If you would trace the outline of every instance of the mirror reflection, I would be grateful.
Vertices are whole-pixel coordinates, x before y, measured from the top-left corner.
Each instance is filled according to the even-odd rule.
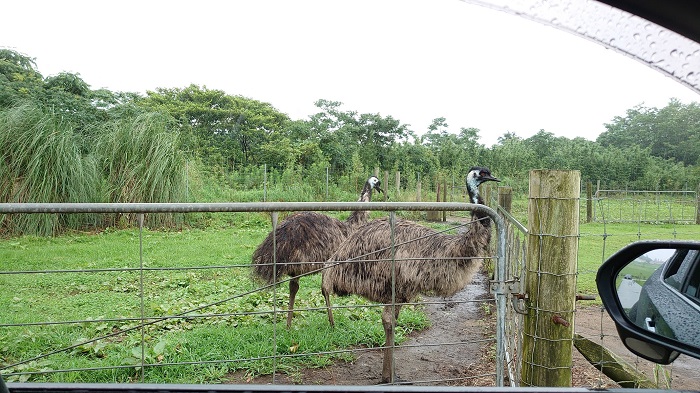
[[[616,278],[616,285],[618,298],[628,318],[637,325],[651,332],[700,348],[700,337],[697,324],[700,319],[700,250],[684,249],[655,249],[638,257],[622,269]]]

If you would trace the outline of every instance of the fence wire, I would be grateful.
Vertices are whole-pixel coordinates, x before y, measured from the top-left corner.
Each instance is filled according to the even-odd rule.
[[[126,374],[129,381],[150,382],[149,370],[181,366],[195,366],[194,373],[206,374],[209,366],[228,365],[231,370],[248,367],[255,362],[272,362],[272,383],[284,382],[293,370],[281,363],[283,359],[317,359],[327,356],[338,359],[370,357],[383,347],[365,346],[318,351],[291,348],[283,328],[276,327],[286,313],[284,286],[289,278],[270,285],[254,285],[251,280],[241,283],[249,274],[237,274],[236,289],[218,281],[229,272],[250,269],[250,263],[206,264],[199,260],[184,265],[154,266],[146,255],[159,240],[143,227],[143,215],[164,212],[237,212],[313,210],[477,210],[482,210],[500,220],[493,211],[480,205],[433,203],[374,203],[370,206],[356,203],[286,203],[234,204],[0,204],[0,214],[67,214],[124,212],[139,215],[138,236],[129,238],[122,256],[123,267],[98,267],[99,251],[95,250],[94,260],[75,260],[74,266],[66,269],[51,269],[52,260],[35,260],[33,268],[8,264],[0,274],[0,279],[7,283],[29,277],[36,286],[16,295],[0,312],[0,325],[3,357],[0,369],[4,378],[13,381],[75,381],[93,380],[84,373],[97,373],[114,381],[122,381]],[[208,325],[235,330],[239,321],[259,317],[275,326],[270,337],[260,337],[261,341],[273,340],[270,353],[263,348],[255,354],[237,357],[227,356],[223,341],[221,351],[196,360],[178,360],[178,355],[186,350],[184,345],[168,351],[162,348],[163,336],[172,333],[196,331],[205,320]],[[408,382],[427,385],[477,385],[498,386],[503,379],[497,360],[488,367],[470,371],[466,367],[450,376],[436,371],[433,378],[420,378],[412,374]],[[404,352],[416,348],[421,352],[428,352],[431,347],[462,354],[465,347],[500,348],[500,338],[490,333],[477,339],[430,342],[419,341],[403,343],[396,348]],[[419,301],[400,305],[422,309],[431,307],[448,312],[460,304],[475,308],[498,309],[494,296],[481,297],[444,299],[424,297]],[[57,296],[87,297],[76,309],[66,310],[65,317],[48,321],[42,313],[44,303]],[[107,294],[123,300],[123,310],[103,309],[98,296],[86,296],[102,292],[83,283],[81,277],[91,277],[89,283],[107,288]],[[122,342],[132,351],[122,364],[107,364],[101,361],[115,355],[104,351],[106,344]],[[12,351],[13,346],[24,340],[42,341],[34,354],[19,358]],[[201,294],[191,283],[199,280],[211,280],[218,287],[214,294]],[[385,306],[381,304],[360,303],[334,306],[334,311],[372,309]],[[158,291],[181,291],[183,298],[171,307]],[[6,312],[28,303],[32,305],[18,322]],[[308,306],[295,309],[298,314],[325,313],[325,306]],[[67,358],[81,359],[71,366],[56,368]],[[499,265],[496,251],[486,258],[493,265]],[[250,303],[239,304],[235,301],[245,298],[254,298]],[[377,383],[372,379],[366,379],[365,384]],[[259,306],[251,308],[249,304],[258,302]],[[453,232],[458,228],[452,225],[448,230]],[[176,260],[177,249],[170,254]],[[23,299],[29,293],[33,299]],[[301,331],[297,338],[304,338]]]
[[[597,190],[593,196],[593,221],[603,223],[654,223],[659,224],[663,223],[674,224],[697,224],[700,217],[697,212],[699,201],[696,191],[664,191],[610,190]]]
[[[278,286],[246,286],[245,291],[227,296],[223,290],[216,294],[217,298],[191,296],[186,309],[174,310],[158,309],[161,315],[151,315],[139,305],[139,314],[120,317],[108,310],[105,314],[84,314],[86,318],[42,321],[40,307],[31,310],[32,322],[14,323],[1,316],[6,312],[0,310],[0,329],[21,329],[20,339],[40,341],[51,335],[55,326],[99,326],[103,334],[55,349],[47,339],[47,349],[30,358],[16,359],[4,349],[1,373],[12,380],[42,380],[47,375],[61,374],[73,378],[80,371],[92,372],[122,370],[138,380],[148,381],[149,370],[180,366],[199,367],[197,372],[206,373],[209,366],[249,364],[253,361],[275,362],[272,381],[279,383],[281,375],[289,375],[290,370],[277,363],[280,359],[313,358],[329,355],[339,359],[372,357],[380,347],[365,347],[309,352],[291,352],[284,348],[283,327],[275,331],[280,336],[268,337],[274,341],[274,351],[247,357],[232,357],[219,354],[213,358],[190,361],[169,361],[160,358],[154,340],[160,332],[186,330],[188,322],[207,321],[233,328],[238,320],[260,316],[270,323],[283,321],[285,313],[286,279]],[[634,192],[626,191],[627,197],[612,199],[612,193],[593,198],[595,221],[586,223],[582,215],[579,239],[580,252],[576,274],[578,291],[585,295],[595,293],[592,279],[601,263],[621,247],[636,240],[655,239],[699,239],[698,225],[691,223],[696,208],[691,206],[693,197],[685,196],[681,207],[674,200],[666,203],[661,192],[657,203],[640,202]],[[505,360],[505,368],[500,374],[497,368],[479,369],[467,376],[415,379],[413,383],[429,385],[464,385],[489,386],[501,377],[507,386],[521,385],[521,368],[528,355],[522,353],[524,300],[521,295],[525,274],[548,274],[544,272],[526,272],[524,268],[527,254],[528,227],[499,206],[498,211],[504,223],[505,272],[498,278],[509,295],[507,306],[503,308],[503,331],[494,336],[471,341],[403,343],[398,349],[461,348],[471,343],[483,347],[499,346],[498,340],[503,339],[504,354],[494,356]],[[622,346],[611,321],[598,301],[577,303],[573,320],[575,333],[619,355],[660,389],[679,389],[700,390],[700,361],[683,355],[670,366],[659,366],[631,354]],[[71,286],[78,275],[92,275],[105,282],[104,275],[112,275],[114,295],[139,293],[139,304],[148,288],[131,287],[123,283],[125,275],[139,275],[139,283],[167,282],[168,276],[183,272],[193,281],[197,272],[212,272],[208,280],[224,271],[248,269],[249,263],[201,264],[190,266],[150,266],[142,261],[141,250],[129,249],[131,261],[136,254],[140,261],[138,266],[95,268],[87,261],[78,261],[76,268],[62,269],[13,267],[0,273],[0,280],[13,281],[19,276],[60,277],[58,285]],[[140,344],[133,346],[138,352],[131,363],[97,367],[81,367],[54,369],[50,357],[66,353],[70,356],[101,356],[100,345],[106,341],[124,340],[125,332],[139,332]],[[321,210],[316,203],[268,203],[254,208],[251,204],[169,204],[164,211],[196,212],[205,209],[218,212]],[[464,217],[465,204],[439,203],[373,203],[371,208],[353,203],[325,203],[320,207],[335,211],[360,209],[393,211],[412,210],[460,211],[450,217]],[[569,367],[573,369],[573,386],[603,388],[616,386],[601,370],[591,366],[574,351],[574,356]],[[406,307],[435,307],[447,312],[457,304],[470,304],[477,308],[493,308],[501,315],[499,304],[491,297],[484,299],[452,299],[424,298],[422,302],[406,303]],[[125,211],[158,214],[154,205],[110,204],[95,206],[97,212]],[[263,306],[254,310],[226,309],[226,306],[243,297],[253,297]],[[2,205],[0,213],[32,214],[38,205],[26,204],[20,205]],[[371,304],[337,304],[334,310],[374,309],[385,305]],[[73,214],[81,210],[79,204],[60,204],[51,213]],[[325,306],[313,305],[294,309],[297,314],[325,313]],[[138,239],[147,250],[151,239],[140,230]],[[12,347],[5,333],[0,338],[1,348]],[[537,367],[544,366],[531,357],[528,364]],[[45,333],[37,334],[35,327],[48,329]],[[496,249],[490,259],[495,263],[498,253]],[[582,214],[586,201],[581,199]],[[5,310],[15,306],[9,303]],[[119,374],[111,374],[117,380]]]
[[[510,283],[512,292],[508,306],[505,313],[505,333],[504,342],[508,383],[512,387],[519,386],[521,374],[523,327],[523,315],[527,312],[522,294],[522,286],[524,282],[524,269],[527,252],[527,229],[502,207],[498,205],[498,211],[504,218],[506,237],[506,281]]]
[[[634,241],[666,239],[681,240],[699,240],[700,232],[696,223],[697,194],[685,191],[676,193],[626,191],[622,193],[607,190],[591,200],[581,199],[581,212],[578,260],[576,273],[577,289],[581,301],[577,301],[573,319],[575,338],[571,344],[575,347],[577,338],[588,340],[600,346],[600,358],[604,359],[605,352],[611,351],[642,376],[639,380],[614,382],[601,370],[617,366],[610,360],[603,360],[597,368],[593,366],[575,349],[570,364],[563,366],[572,369],[574,387],[609,388],[619,386],[640,386],[642,382],[660,389],[700,390],[700,360],[681,355],[672,365],[661,366],[638,357],[627,350],[620,341],[613,323],[599,301],[589,301],[596,292],[595,278],[598,268],[606,259],[622,247]],[[520,290],[527,274],[545,275],[551,273],[540,271],[525,271],[527,253],[528,225],[521,222],[499,205],[496,210],[503,215],[506,231],[506,279],[513,282],[514,293],[508,305],[505,324],[506,336],[505,340],[507,376],[512,387],[522,385],[521,374],[523,364],[533,367],[545,367],[540,361],[522,353],[523,331],[523,315],[526,311]],[[595,213],[592,222],[585,221],[586,203],[593,203]],[[537,310],[536,314],[549,313],[555,310]],[[546,336],[533,339],[547,341]]]
[[[644,240],[699,240],[700,231],[695,223],[697,196],[695,192],[681,191],[675,192],[627,191],[623,192],[608,191],[599,198],[595,198],[598,225],[592,224],[590,231],[581,233],[581,238],[600,243],[601,257],[601,264],[611,255],[623,246],[635,241]],[[700,360],[682,355],[671,365],[661,366],[638,357],[625,349],[621,344],[613,325],[603,307],[592,306],[588,309],[578,310],[582,315],[588,313],[599,321],[599,333],[589,339],[597,341],[602,348],[614,348],[642,375],[658,389],[671,389],[696,390],[700,389]],[[593,275],[595,270],[585,265],[579,268],[579,275]],[[600,386],[606,386],[610,382],[601,375],[599,380]],[[639,386],[642,380],[624,381]],[[616,194],[623,197],[612,200],[610,194]],[[611,363],[602,366],[614,367]]]

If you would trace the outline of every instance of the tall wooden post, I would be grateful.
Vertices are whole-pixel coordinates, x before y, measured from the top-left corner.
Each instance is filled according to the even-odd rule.
[[[443,202],[447,202],[447,186],[446,179],[443,179],[443,191],[442,200]],[[442,211],[442,220],[443,222],[447,221],[447,211]]]
[[[695,223],[699,225],[700,225],[700,186],[699,184],[696,193],[696,216]]]
[[[397,195],[400,191],[401,185],[401,180],[400,171],[396,171],[395,174],[395,179],[396,191]]]
[[[385,171],[384,174],[384,188],[385,192],[388,188],[389,180],[389,171]],[[383,198],[384,202],[388,201],[389,198],[386,192],[384,193],[383,194]]]
[[[421,181],[420,174],[418,174],[416,188],[416,202],[420,202],[422,201],[421,188]]]
[[[579,230],[580,171],[532,170],[530,174],[528,214],[528,246],[526,262],[525,293],[527,297],[528,312],[524,319],[521,386],[558,387],[571,386],[572,374],[573,332],[576,288],[576,266]]]
[[[505,186],[498,186],[498,205],[506,211],[506,212],[511,213],[512,205],[512,188]]]
[[[491,206],[491,190],[492,184],[487,182],[480,187],[481,196],[486,206]]]
[[[426,212],[426,219],[430,221],[439,221],[441,217],[440,211],[432,210],[430,210]],[[436,181],[436,202],[440,202],[441,194],[441,185],[439,177]]]
[[[587,197],[586,202],[587,200],[586,208],[587,206],[586,213],[586,222],[588,223],[592,222],[593,212],[593,206],[592,185],[592,181],[591,183],[590,181],[586,183],[586,195]]]

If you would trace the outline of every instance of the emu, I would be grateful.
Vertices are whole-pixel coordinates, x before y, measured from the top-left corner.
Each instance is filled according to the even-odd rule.
[[[467,231],[458,235],[443,234],[408,220],[398,220],[394,223],[392,248],[392,230],[389,218],[373,220],[355,230],[337,249],[326,265],[322,275],[322,292],[326,301],[329,323],[335,326],[330,301],[330,294],[342,296],[355,294],[385,305],[382,314],[382,322],[385,333],[385,340],[381,383],[394,382],[392,351],[394,344],[394,327],[402,305],[412,300],[420,294],[429,294],[446,297],[451,296],[468,284],[481,266],[483,257],[487,256],[491,235],[491,221],[485,213],[471,211],[472,220]],[[499,181],[486,167],[472,167],[465,178],[470,201],[475,204],[484,204],[477,186],[488,181]],[[395,260],[392,267],[392,252]]]
[[[367,222],[369,218],[369,211],[353,211],[347,219],[343,221],[315,212],[299,212],[290,216],[279,225],[274,232],[270,232],[261,244],[255,250],[252,257],[253,272],[254,276],[268,284],[272,284],[279,281],[282,276],[289,276],[289,302],[287,316],[287,328],[291,327],[295,298],[299,288],[299,277],[320,271],[337,246],[351,233],[353,229]],[[381,181],[376,177],[371,175],[365,183],[358,200],[360,202],[370,202],[373,189],[384,192],[380,187]],[[273,262],[274,243],[276,243],[276,267]]]

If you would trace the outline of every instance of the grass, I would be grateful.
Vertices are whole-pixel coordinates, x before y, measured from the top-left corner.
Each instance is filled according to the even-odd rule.
[[[99,201],[101,185],[99,180],[95,156],[82,154],[82,140],[69,125],[55,117],[29,105],[24,105],[0,112],[0,147],[3,151],[0,166],[0,202],[46,202],[69,201]],[[0,230],[13,227],[19,233],[51,234],[59,228],[66,225],[78,226],[84,223],[84,216],[76,215],[69,216],[59,215],[32,215],[10,216],[0,215]]]
[[[619,199],[612,196],[602,199],[592,201],[596,222],[585,223],[587,206],[585,198],[581,200],[579,216],[581,220],[579,229],[580,235],[579,242],[577,288],[578,292],[584,294],[596,294],[595,275],[601,264],[619,249],[635,241],[642,240],[672,239],[681,240],[700,240],[700,224],[674,223],[673,219],[689,220],[695,216],[695,207],[686,200],[674,199],[672,204],[662,193],[661,198],[653,201],[641,202],[641,198],[637,198],[633,201],[627,195],[621,195]],[[511,213],[527,227],[528,204],[525,196],[514,196]],[[600,304],[600,300],[596,300],[595,304]],[[640,207],[644,209],[640,214]],[[656,208],[658,212],[651,211]]]
[[[603,262],[622,247],[639,240],[655,240],[659,239],[674,240],[700,240],[700,225],[650,224],[629,223],[609,224],[589,223],[580,225],[577,286],[578,292],[588,294],[596,294],[595,275],[598,269]]]
[[[294,373],[301,368],[326,366],[335,359],[351,359],[352,354],[332,352],[358,346],[372,347],[382,345],[381,309],[355,297],[333,299],[334,304],[359,307],[336,309],[336,329],[331,329],[327,321],[318,275],[302,279],[293,327],[286,330],[284,312],[288,298],[286,284],[275,290],[257,290],[258,284],[251,280],[248,266],[253,250],[267,234],[264,215],[239,214],[228,221],[239,225],[200,230],[142,232],[143,266],[151,270],[139,271],[122,271],[140,266],[140,234],[133,230],[112,230],[90,235],[76,233],[52,238],[25,236],[0,241],[0,307],[3,311],[0,339],[0,355],[3,367],[66,347],[74,348],[4,369],[2,373],[38,373],[6,376],[8,380],[106,382],[140,381],[141,334],[145,344],[143,351],[146,363],[165,367],[146,367],[144,378],[146,382],[197,383],[225,381],[229,373],[243,369],[249,375],[267,374],[273,371]],[[409,332],[429,326],[425,315],[414,307],[405,307],[396,330],[399,341],[403,341]],[[118,331],[138,327],[142,307],[145,318],[182,315],[124,333],[92,341]],[[42,374],[43,370],[88,369],[92,370]],[[69,272],[7,274],[17,272],[73,270]],[[46,325],[25,325],[44,321],[73,323]],[[201,365],[177,365],[203,361]],[[113,271],[97,271],[93,269],[117,269]],[[140,295],[143,285],[143,306]]]
[[[179,149],[178,134],[172,130],[172,122],[161,114],[146,114],[102,124],[100,130],[92,130],[95,136],[87,136],[77,131],[60,116],[29,105],[23,105],[0,112],[0,149],[3,153],[0,162],[0,203],[82,202],[182,202],[186,193],[185,156]],[[115,214],[110,222],[106,215],[90,214],[31,214],[27,215],[0,215],[0,234],[19,234],[55,235],[70,229],[80,229],[92,226],[103,228],[107,225],[127,224],[129,216]],[[147,217],[149,225],[173,227],[179,223],[178,217],[171,214],[160,214]]]
[[[192,383],[225,382],[232,372],[241,371],[250,376],[274,372],[297,373],[301,368],[324,367],[337,359],[350,360],[353,354],[341,350],[356,347],[375,347],[384,344],[380,309],[357,297],[333,298],[333,304],[341,306],[358,306],[336,309],[336,329],[331,329],[327,322],[318,275],[302,279],[292,329],[285,329],[285,312],[288,296],[286,284],[276,289],[258,290],[259,285],[251,279],[248,266],[253,251],[269,231],[269,215],[262,213],[224,213],[201,218],[207,229],[192,228],[180,231],[148,230],[108,230],[90,234],[74,232],[57,237],[22,236],[0,240],[0,307],[3,311],[0,329],[0,367],[9,380],[104,382],[141,381],[141,353],[147,365],[142,379],[147,382]],[[589,223],[580,226],[577,286],[580,293],[596,294],[595,273],[602,262],[620,248],[634,241],[644,239],[698,239],[700,231],[697,225],[651,224],[609,224]],[[404,307],[396,332],[399,342],[403,341],[409,332],[426,328],[429,322],[419,307]],[[137,330],[142,312],[149,321],[168,316],[175,316]],[[14,366],[9,366],[67,346],[71,349]],[[71,323],[48,325],[30,325],[45,321]],[[65,271],[58,273],[25,273],[29,271]],[[49,370],[79,370],[57,373],[42,373]],[[342,219],[348,213],[332,213]],[[148,270],[137,270],[141,264]],[[130,331],[112,335],[120,330]]]
[[[676,192],[656,193],[652,191],[637,192],[602,193],[599,199],[594,202],[594,216],[596,221],[617,222],[638,222],[665,223],[682,221],[687,223],[695,222],[697,203],[696,196],[691,192]]]

